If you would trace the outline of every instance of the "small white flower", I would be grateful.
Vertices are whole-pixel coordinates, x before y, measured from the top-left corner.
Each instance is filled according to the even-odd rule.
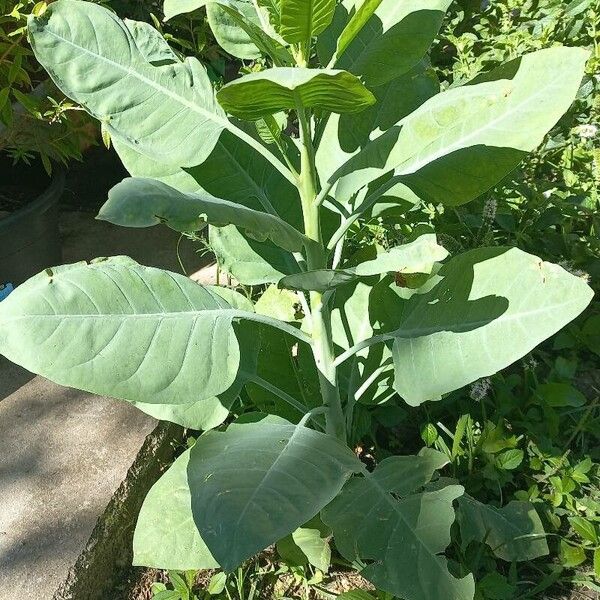
[[[492,221],[495,219],[497,210],[497,200],[493,198],[489,198],[485,203],[483,209],[483,216],[484,220],[488,221]]]
[[[582,139],[591,139],[595,138],[598,133],[598,126],[591,124],[583,124],[576,127],[573,131]]]
[[[553,192],[552,190],[547,190],[543,192],[543,194],[544,198],[548,199],[552,196]]]
[[[488,394],[491,388],[491,380],[488,378],[482,378],[471,385],[470,391],[469,396],[470,394],[471,399],[478,402],[484,399]]]

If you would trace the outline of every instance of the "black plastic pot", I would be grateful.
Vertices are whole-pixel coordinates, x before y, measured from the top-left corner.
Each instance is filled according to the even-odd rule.
[[[28,189],[40,190],[31,194],[31,199],[26,198],[19,208],[7,216],[0,218],[0,284],[10,283],[17,285],[46,268],[62,263],[61,243],[58,222],[58,203],[64,191],[65,175],[63,168],[55,165],[51,179],[40,164],[12,166],[8,161],[0,161],[0,187],[4,183]]]

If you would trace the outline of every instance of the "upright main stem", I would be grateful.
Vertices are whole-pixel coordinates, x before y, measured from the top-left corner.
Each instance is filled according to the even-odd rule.
[[[319,374],[321,392],[326,410],[326,432],[343,441],[346,441],[346,428],[337,381],[337,371],[331,331],[331,322],[329,309],[323,301],[323,294],[312,291],[310,296],[313,348],[313,352]],[[317,198],[316,172],[311,130],[304,107],[299,102],[297,108],[300,127],[301,149],[301,172],[299,178],[299,188],[303,210],[305,235],[317,243],[307,250],[308,270],[327,268],[327,253],[323,245],[320,223],[320,211]]]

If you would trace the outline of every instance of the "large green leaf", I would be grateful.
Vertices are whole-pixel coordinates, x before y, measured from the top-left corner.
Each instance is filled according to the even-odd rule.
[[[240,346],[240,364],[235,381],[229,389],[217,396],[186,404],[153,404],[137,402],[133,402],[134,406],[157,419],[172,422],[193,430],[210,430],[222,424],[229,415],[229,411],[237,399],[245,384],[256,375],[258,354],[260,349],[260,344],[257,340],[257,329],[254,323],[241,322],[233,326]],[[218,295],[227,297],[237,293],[227,288],[209,287]],[[239,308],[248,309],[245,303],[236,304],[233,300],[229,303]]]
[[[211,154],[201,165],[187,170],[187,174],[202,188],[214,196],[258,210],[277,214],[290,224],[298,229],[302,229],[303,224],[298,191],[271,163],[247,144],[243,143],[233,134],[225,130]],[[185,189],[181,191],[198,191]]]
[[[410,405],[417,405],[425,401],[439,399],[443,394],[459,388],[482,377],[491,375],[506,367],[529,352],[541,342],[558,331],[583,311],[593,297],[593,292],[583,279],[570,274],[561,267],[548,263],[515,248],[480,248],[462,254],[445,264],[438,274],[443,279],[428,292],[412,296],[403,308],[400,327],[394,332],[395,389]]]
[[[191,450],[186,450],[173,464],[151,489],[145,499],[138,517],[133,542],[133,565],[164,569],[187,570],[211,569],[219,566],[203,541],[194,522],[191,503],[191,494],[188,483],[188,468]]]
[[[463,495],[458,501],[457,520],[460,526],[462,543],[465,548],[473,539],[487,544],[497,557],[509,562],[518,561],[529,561],[549,553],[542,522],[533,505],[528,502],[513,501],[501,508],[482,503],[467,495]]]
[[[217,94],[218,101],[225,110],[236,117],[247,120],[255,120],[288,109],[295,109],[299,104],[306,108],[315,108],[337,113],[358,112],[375,103],[375,98],[363,85],[357,77],[345,71],[286,67],[276,67],[256,73],[251,73],[222,87]]]
[[[380,589],[408,600],[468,600],[474,597],[474,585],[472,575],[458,580],[450,574],[443,552],[450,542],[450,528],[455,518],[452,502],[463,494],[463,487],[453,485],[434,491],[410,494],[429,480],[434,469],[445,463],[436,453],[425,457],[393,457],[385,460],[371,473],[350,480],[336,499],[322,511],[323,521],[332,528],[336,545],[341,554],[350,561],[361,560],[370,562],[359,572]],[[411,459],[416,462],[410,467]]]
[[[11,360],[60,384],[131,401],[161,404],[186,404],[213,397],[229,389],[234,382],[239,364],[239,347],[232,325],[233,319],[247,313],[233,308],[217,294],[185,277],[157,269],[144,267],[129,259],[115,258],[90,264],[80,263],[50,269],[36,276],[18,288],[0,307],[0,351]]]
[[[295,530],[313,517],[336,496],[350,475],[363,469],[362,465],[350,449],[334,438],[299,425],[266,420],[262,422],[231,426],[226,432],[210,432],[199,438],[191,452],[188,468],[188,480],[192,496],[191,503],[195,521],[201,536],[216,559],[226,571],[230,571],[246,559]]]
[[[407,72],[423,58],[438,32],[451,0],[383,0],[371,14],[371,9],[365,8],[360,15],[353,19],[361,10],[363,0],[344,0],[338,4],[333,24],[324,34],[319,49],[320,60],[325,64],[332,62],[335,67],[349,71],[362,78],[369,87],[382,85]],[[337,60],[335,54],[345,47]],[[345,29],[354,20],[351,30]]]
[[[356,266],[337,270],[313,270],[287,276],[279,280],[279,287],[298,290],[323,292],[352,282],[362,277],[370,277],[389,272],[393,272],[399,275],[424,274],[430,274],[435,263],[448,257],[448,253],[443,247],[438,245],[434,234],[426,234],[407,244],[401,245],[379,254],[376,258],[362,262]]]
[[[277,245],[291,252],[298,252],[313,243],[286,222],[276,216],[254,210],[202,193],[183,193],[157,180],[140,178],[127,178],[110,190],[108,200],[99,213],[98,218],[119,225],[131,227],[147,227],[163,223],[180,232],[198,231],[207,222],[215,226],[225,226],[233,224],[258,241],[270,240]]]
[[[212,86],[203,66],[195,59],[156,66],[148,60],[147,38],[134,37],[128,26],[110,11],[94,3],[77,0],[60,0],[55,2],[40,17],[30,16],[29,34],[35,54],[61,90],[100,120],[108,131],[124,139],[140,152],[156,160],[180,166],[192,166],[198,164],[210,154],[224,128],[231,126],[215,100]]]
[[[308,48],[312,39],[322,33],[332,21],[336,5],[336,0],[279,0],[280,17],[279,26],[279,33],[289,44],[303,44]]]
[[[439,92],[439,81],[427,61],[423,60],[407,73],[383,85],[371,89],[377,101],[374,105],[361,112],[340,115],[332,114],[328,118],[317,149],[317,168],[322,182],[327,181],[335,171],[370,142],[372,138],[382,134]]]
[[[370,143],[358,154],[349,160],[333,177],[344,177],[338,184],[338,197],[348,198],[362,187],[384,174],[393,171],[396,180],[404,183],[422,197],[452,205],[462,204],[478,196],[497,183],[513,169],[525,155],[539,145],[545,135],[572,103],[582,79],[588,51],[578,48],[557,47],[532,53],[501,67],[475,84],[451,89],[436,96]]]

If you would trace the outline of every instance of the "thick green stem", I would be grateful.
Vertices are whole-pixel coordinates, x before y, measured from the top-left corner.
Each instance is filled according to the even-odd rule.
[[[313,353],[319,373],[320,387],[324,405],[326,409],[326,432],[344,441],[346,440],[346,428],[337,381],[337,372],[331,332],[330,313],[321,293],[310,292],[310,305],[312,329]],[[316,171],[314,157],[314,151],[309,121],[302,105],[298,100],[297,105],[301,142],[301,172],[298,182],[303,208],[305,235],[318,243],[307,251],[307,265],[309,270],[325,268],[327,264],[327,253],[323,245],[320,224],[320,210],[316,201],[317,193]]]

